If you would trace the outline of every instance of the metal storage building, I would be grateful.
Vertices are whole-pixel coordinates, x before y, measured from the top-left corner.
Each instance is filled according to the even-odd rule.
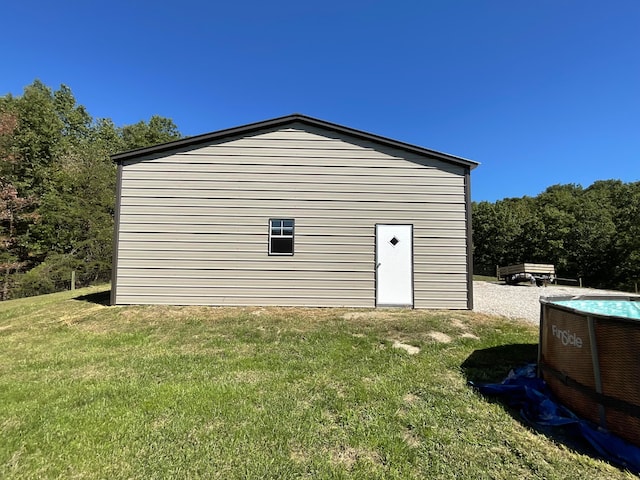
[[[385,306],[457,309],[473,309],[471,229],[470,171],[477,166],[475,162],[299,114],[295,114],[114,155],[118,167],[111,304],[339,306],[366,307]]]

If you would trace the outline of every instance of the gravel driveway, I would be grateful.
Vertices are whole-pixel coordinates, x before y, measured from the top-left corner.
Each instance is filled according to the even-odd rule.
[[[565,286],[556,286],[538,287],[527,284],[509,285],[479,281],[474,281],[474,311],[487,314],[503,316],[515,319],[523,319],[535,323],[539,322],[540,310],[539,297],[544,296],[588,295],[610,293],[603,290]]]

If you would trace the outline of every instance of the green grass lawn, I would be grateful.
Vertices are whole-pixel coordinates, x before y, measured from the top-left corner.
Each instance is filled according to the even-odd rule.
[[[511,366],[536,358],[537,327],[465,312],[329,309],[177,307],[108,307],[95,302],[106,299],[103,287],[0,303],[0,478],[371,478],[612,479],[632,476],[590,456],[576,452],[549,437],[531,430],[501,405],[478,394],[466,385],[468,379],[501,379]],[[421,348],[414,356],[393,346],[395,341]]]

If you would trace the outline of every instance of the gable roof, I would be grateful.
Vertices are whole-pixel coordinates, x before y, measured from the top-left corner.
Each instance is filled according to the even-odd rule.
[[[478,166],[478,162],[418,146],[370,133],[333,123],[300,114],[292,114],[263,121],[189,137],[149,147],[140,148],[112,155],[111,158],[115,163],[185,147],[191,147],[216,141],[229,137],[253,133],[260,130],[281,127],[296,122],[338,133],[345,134],[360,139],[438,159],[456,165],[472,169]]]

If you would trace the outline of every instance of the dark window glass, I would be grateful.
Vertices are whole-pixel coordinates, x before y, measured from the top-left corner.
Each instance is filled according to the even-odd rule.
[[[293,238],[285,238],[273,237],[271,240],[271,254],[293,254]]]
[[[270,219],[269,254],[282,255],[293,255],[294,251],[294,219]]]

